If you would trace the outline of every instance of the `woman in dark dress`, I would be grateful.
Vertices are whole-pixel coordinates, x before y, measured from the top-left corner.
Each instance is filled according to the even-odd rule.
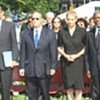
[[[83,57],[85,50],[84,42],[85,34],[85,30],[81,28],[76,25],[77,17],[77,16],[76,12],[72,11],[69,11],[66,16],[66,26],[63,27],[60,32],[59,43],[58,51],[62,54],[62,69],[64,84],[64,86],[66,90],[66,92],[68,96],[68,100],[81,100],[82,98],[82,90],[84,86],[83,83],[83,70],[84,62]],[[75,95],[74,97],[74,93],[75,91]]]
[[[53,26],[52,30],[53,30],[56,36],[57,42],[58,40],[58,35],[61,28],[62,22],[62,20],[57,16],[55,16],[52,21],[52,26]]]
[[[59,44],[58,38],[59,36],[60,30],[62,26],[62,20],[57,16],[55,16],[52,21],[52,26],[53,26],[52,30],[53,30],[56,36],[57,44],[58,46]],[[59,62],[61,56],[60,52],[59,54],[58,52],[58,58],[57,58]]]

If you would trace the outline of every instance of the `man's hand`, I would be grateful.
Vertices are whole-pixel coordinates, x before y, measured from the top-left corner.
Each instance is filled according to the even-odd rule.
[[[88,69],[87,73],[87,77],[90,78],[91,78],[91,73]]]
[[[51,69],[50,72],[50,74],[51,76],[55,74],[56,70],[55,69]]]
[[[19,72],[20,76],[25,76],[25,70],[24,69],[20,69]]]
[[[19,65],[19,63],[15,61],[12,61],[12,66],[10,67],[14,68],[14,67]]]

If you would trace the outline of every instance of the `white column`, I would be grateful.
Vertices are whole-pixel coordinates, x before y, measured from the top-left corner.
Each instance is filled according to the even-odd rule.
[[[84,4],[86,4],[86,0],[83,0]]]
[[[70,0],[70,3],[72,7],[73,5],[73,0]]]
[[[91,0],[88,1],[91,2]]]

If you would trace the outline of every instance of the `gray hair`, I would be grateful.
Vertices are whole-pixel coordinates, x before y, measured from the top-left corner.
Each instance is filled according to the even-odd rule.
[[[46,12],[46,17],[49,17],[47,16],[54,18],[54,16],[55,16],[53,12],[48,12],[47,14]]]

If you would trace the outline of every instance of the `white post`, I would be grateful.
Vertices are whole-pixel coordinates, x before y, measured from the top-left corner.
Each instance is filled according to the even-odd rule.
[[[84,4],[86,4],[86,0],[83,0]]]
[[[91,0],[88,1],[91,2]]]
[[[73,0],[70,0],[70,3],[72,7],[73,5]]]

